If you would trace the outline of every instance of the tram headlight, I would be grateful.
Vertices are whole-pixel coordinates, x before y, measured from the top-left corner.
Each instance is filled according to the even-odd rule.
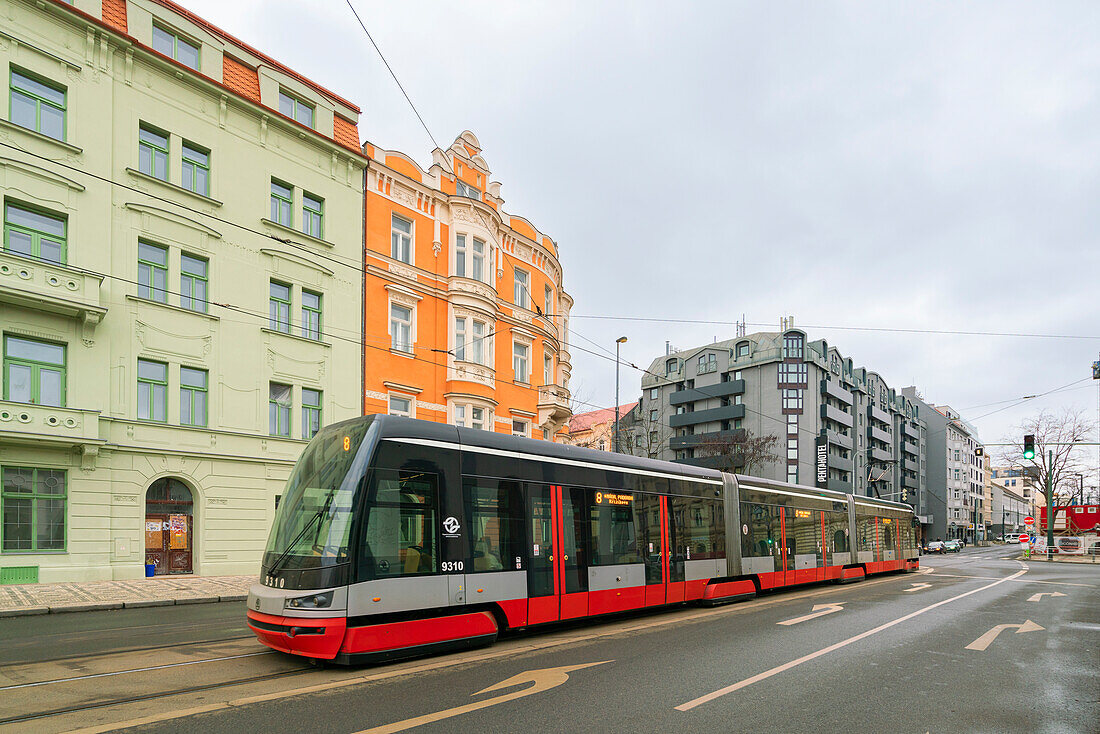
[[[284,602],[284,608],[303,609],[311,609],[326,608],[331,606],[334,592],[330,591],[319,594],[313,594],[301,597],[287,598]]]

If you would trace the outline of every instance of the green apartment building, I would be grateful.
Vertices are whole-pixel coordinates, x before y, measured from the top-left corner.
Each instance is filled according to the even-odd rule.
[[[136,578],[152,563],[158,573],[232,574],[256,572],[280,491],[306,441],[321,425],[360,415],[364,156],[359,149],[358,108],[166,0],[0,0],[0,65],[7,88],[0,123],[0,180],[4,227],[0,266],[0,347],[4,364],[0,424],[0,583]]]

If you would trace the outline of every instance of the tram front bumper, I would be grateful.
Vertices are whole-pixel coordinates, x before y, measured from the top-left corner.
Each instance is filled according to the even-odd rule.
[[[336,657],[343,642],[346,628],[346,617],[319,618],[315,617],[288,617],[264,614],[249,609],[247,616],[249,626],[263,644],[280,651],[312,658],[330,660]]]

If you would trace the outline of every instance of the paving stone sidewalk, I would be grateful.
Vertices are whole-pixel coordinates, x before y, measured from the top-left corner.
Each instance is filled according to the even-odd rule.
[[[255,575],[239,576],[196,577],[190,576],[167,576],[120,581],[99,581],[75,583],[6,585],[0,586],[0,617],[69,612],[246,600],[249,586],[259,580]]]

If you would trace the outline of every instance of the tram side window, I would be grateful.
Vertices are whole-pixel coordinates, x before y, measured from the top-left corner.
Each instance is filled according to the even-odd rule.
[[[524,542],[522,500],[522,484],[514,481],[479,479],[464,479],[464,495],[469,533],[472,543],[472,571],[479,572],[509,570],[521,570]]]
[[[590,495],[590,532],[592,552],[592,565],[607,565],[641,563],[643,559],[638,543],[634,518],[634,494],[609,490],[591,490]]]
[[[816,511],[787,507],[786,530],[787,552],[789,558],[798,555],[807,555],[817,553],[821,545],[820,530],[820,514]],[[790,559],[787,568],[792,568]]]
[[[874,518],[867,516],[857,516],[856,521],[858,541],[857,551],[873,551],[875,546],[875,531]]]
[[[883,544],[884,550],[893,551],[895,544],[895,520],[887,518],[880,520],[883,539]]]
[[[781,539],[778,509],[767,505],[751,503],[741,503],[741,519],[743,526],[748,526],[748,533],[742,533],[741,540],[742,557],[773,557]]]
[[[725,531],[723,505],[720,500],[692,497],[673,496],[669,498],[673,520],[680,526],[685,560],[695,560],[717,558],[725,558]]]
[[[437,530],[437,479],[435,475],[423,472],[376,469],[372,478],[368,498],[366,525],[361,553],[361,564],[365,578],[378,578],[438,573]]]
[[[830,542],[830,552],[837,553],[845,553],[850,552],[848,519],[847,514],[837,513],[827,513],[827,531]]]
[[[634,514],[638,534],[638,538],[645,564],[646,584],[658,583],[662,582],[662,537],[660,519],[660,507],[659,496],[641,493],[635,493]]]

